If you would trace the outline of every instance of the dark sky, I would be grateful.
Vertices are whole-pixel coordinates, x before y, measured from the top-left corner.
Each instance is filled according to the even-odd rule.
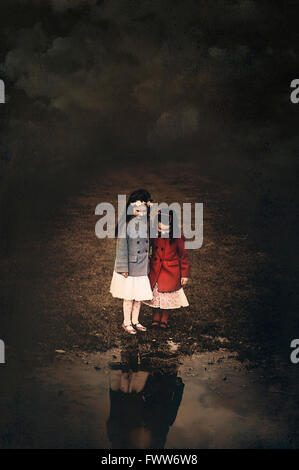
[[[224,164],[245,168],[255,160],[266,162],[267,171],[279,174],[282,166],[293,172],[298,146],[298,108],[290,102],[290,81],[298,75],[298,17],[294,1],[214,0],[111,0],[107,1],[85,0],[1,0],[0,72],[7,84],[7,102],[4,119],[2,109],[2,144],[18,166],[50,168],[84,158],[101,160],[108,156],[109,148],[117,143],[115,156],[134,148],[158,151],[165,158],[171,158],[173,149],[185,149],[185,157],[204,160],[207,152],[213,152],[215,165]]]

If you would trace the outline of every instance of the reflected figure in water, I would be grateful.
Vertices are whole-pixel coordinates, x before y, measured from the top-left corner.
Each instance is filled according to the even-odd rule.
[[[178,366],[178,358],[171,356],[162,358],[151,354],[141,354],[137,345],[123,349],[121,363],[111,365],[110,375],[110,413],[107,423],[108,436],[114,449],[160,449],[164,448],[170,427],[175,421],[182,398],[184,386],[181,378],[177,376]]]

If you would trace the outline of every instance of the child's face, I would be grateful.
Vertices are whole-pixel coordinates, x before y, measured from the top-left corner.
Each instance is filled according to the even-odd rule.
[[[136,205],[133,204],[133,212],[134,216],[142,217],[146,216],[148,208],[146,204],[144,203],[142,203],[138,205],[134,204]]]

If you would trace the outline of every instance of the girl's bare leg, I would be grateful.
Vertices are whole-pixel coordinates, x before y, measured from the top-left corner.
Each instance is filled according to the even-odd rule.
[[[138,323],[139,315],[141,304],[141,302],[139,301],[134,300],[133,302],[132,311],[132,322],[133,324],[137,324]]]
[[[133,306],[133,300],[125,300],[124,298],[123,305],[124,321],[122,326],[127,333],[132,334],[136,334],[136,331],[133,327],[131,323],[132,310]]]
[[[140,331],[146,331],[146,329],[139,321],[139,315],[141,304],[141,302],[139,301],[134,300],[133,302],[132,313],[132,322],[136,329]]]
[[[134,300],[125,300],[124,298],[123,305],[124,323],[125,326],[127,326],[131,324],[131,317],[133,305]]]

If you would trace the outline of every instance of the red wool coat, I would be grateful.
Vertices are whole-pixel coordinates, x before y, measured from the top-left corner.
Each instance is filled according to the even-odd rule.
[[[150,269],[149,278],[152,289],[157,281],[159,292],[172,292],[181,288],[181,277],[189,277],[190,271],[190,263],[187,250],[185,249],[183,237],[177,239],[173,239],[172,244],[168,238],[156,238],[151,241],[152,249],[152,254],[150,262]]]

